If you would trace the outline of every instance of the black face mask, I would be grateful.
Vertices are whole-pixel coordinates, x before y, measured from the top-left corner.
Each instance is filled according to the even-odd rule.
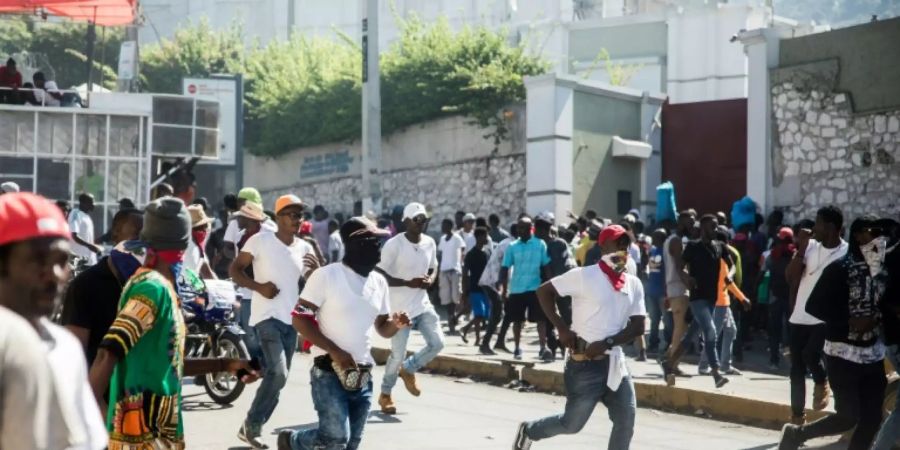
[[[380,260],[380,253],[381,243],[378,238],[370,237],[372,238],[366,238],[349,240],[346,245],[346,252],[342,262],[360,275],[366,277],[373,270]]]

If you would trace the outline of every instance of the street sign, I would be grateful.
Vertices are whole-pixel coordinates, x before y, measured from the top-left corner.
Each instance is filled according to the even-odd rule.
[[[136,59],[137,41],[125,41],[121,43],[118,70],[118,80],[131,80],[135,78],[135,67]]]

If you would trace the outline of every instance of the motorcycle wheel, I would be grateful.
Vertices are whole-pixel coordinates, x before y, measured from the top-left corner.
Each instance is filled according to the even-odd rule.
[[[244,389],[245,385],[236,375],[228,372],[221,372],[219,373],[210,373],[203,376],[203,385],[206,392],[216,404],[230,404],[240,396]],[[208,357],[217,358],[244,359],[249,359],[249,353],[240,337],[229,333],[222,335],[218,341],[215,349],[209,352]]]

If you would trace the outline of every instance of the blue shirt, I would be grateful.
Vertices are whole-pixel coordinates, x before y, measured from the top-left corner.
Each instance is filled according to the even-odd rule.
[[[527,241],[516,240],[507,248],[503,261],[502,266],[506,268],[513,268],[509,284],[509,294],[517,294],[536,291],[541,284],[541,268],[549,264],[550,260],[547,247],[544,241],[533,236]]]
[[[654,245],[650,251],[650,256],[648,264],[649,275],[647,285],[645,290],[648,297],[657,298],[666,296],[665,283],[665,270],[662,250]]]

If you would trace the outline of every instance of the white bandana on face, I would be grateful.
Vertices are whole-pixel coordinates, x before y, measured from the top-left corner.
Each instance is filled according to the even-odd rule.
[[[870,243],[860,247],[861,252],[869,268],[871,276],[874,276],[879,273],[885,257],[887,245],[887,237],[882,236],[872,240]]]

